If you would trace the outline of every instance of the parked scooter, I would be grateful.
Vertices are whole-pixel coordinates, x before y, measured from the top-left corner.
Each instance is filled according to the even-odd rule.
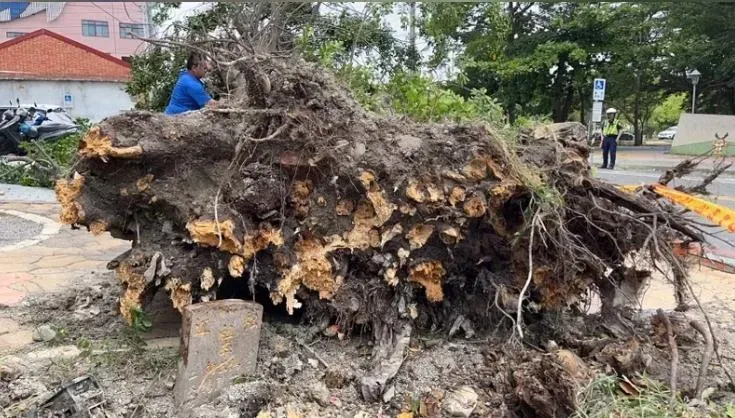
[[[79,127],[61,108],[40,107],[35,103],[31,106],[22,107],[18,98],[14,106],[11,100],[11,106],[4,112],[0,124],[0,155],[12,154],[21,156],[26,154],[20,146],[21,141],[53,140],[78,131]]]
[[[43,140],[51,140],[60,138],[67,134],[77,132],[79,127],[71,118],[67,113],[60,109],[48,109],[46,110],[34,108],[32,117],[27,122],[29,132],[26,136],[30,139]]]
[[[9,109],[2,113],[2,121],[0,121],[0,155],[12,154],[22,156],[28,153],[19,146],[22,138],[20,127],[22,120],[22,113],[18,112],[20,109],[20,105],[18,100],[18,107],[13,110]]]

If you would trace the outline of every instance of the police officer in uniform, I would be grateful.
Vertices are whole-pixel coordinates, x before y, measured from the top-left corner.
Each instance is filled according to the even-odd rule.
[[[601,169],[614,169],[616,160],[617,142],[621,135],[623,130],[623,126],[619,122],[617,115],[617,110],[613,108],[609,108],[606,112],[607,119],[604,124],[602,132],[603,138],[601,145],[603,156],[603,161]],[[608,156],[609,158],[609,166],[608,163]]]

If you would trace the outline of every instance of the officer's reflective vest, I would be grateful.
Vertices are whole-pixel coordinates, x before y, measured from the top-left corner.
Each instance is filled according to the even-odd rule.
[[[618,128],[619,123],[617,118],[616,118],[611,122],[606,122],[606,123],[603,129],[603,135],[606,136],[617,136],[619,131]]]

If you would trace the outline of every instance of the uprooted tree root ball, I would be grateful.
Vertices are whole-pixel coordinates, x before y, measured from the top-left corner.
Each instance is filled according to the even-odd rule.
[[[131,241],[133,248],[110,263],[124,287],[120,311],[129,322],[159,290],[168,292],[175,308],[218,298],[268,296],[272,303],[312,319],[330,318],[346,330],[367,324],[379,339],[383,328],[410,329],[450,328],[460,318],[480,329],[494,328],[505,317],[519,333],[541,313],[583,302],[591,289],[602,295],[603,311],[614,309],[622,283],[640,281],[647,273],[635,270],[634,259],[680,268],[667,243],[674,239],[701,240],[699,235],[643,195],[631,196],[589,176],[588,151],[584,126],[574,123],[550,125],[508,140],[482,125],[418,124],[405,119],[382,117],[364,111],[328,73],[297,59],[251,57],[228,63],[231,97],[223,106],[173,117],[138,110],[109,118],[90,131],[81,143],[75,175],[56,184],[64,222]]]
[[[373,322],[393,323],[404,316],[420,327],[449,324],[460,314],[484,324],[487,317],[514,311],[527,279],[529,302],[543,309],[557,309],[579,300],[590,287],[606,289],[630,274],[625,262],[630,255],[651,251],[644,246],[669,242],[674,231],[698,240],[696,233],[676,223],[647,200],[628,196],[589,177],[584,127],[574,123],[553,125],[521,137],[515,149],[484,126],[415,124],[407,120],[383,118],[365,112],[326,74],[303,62],[278,59],[242,60],[243,74],[266,74],[268,88],[244,89],[232,108],[200,111],[176,117],[134,111],[105,120],[82,139],[76,176],[57,184],[65,222],[132,241],[134,247],[111,264],[125,288],[121,304],[123,316],[140,307],[159,289],[168,290],[175,306],[229,296],[242,288],[266,289],[275,304],[283,303],[289,314],[301,309],[312,315],[330,314],[346,327]]]

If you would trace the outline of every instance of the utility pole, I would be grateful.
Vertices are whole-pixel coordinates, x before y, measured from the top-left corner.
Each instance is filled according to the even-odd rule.
[[[145,2],[142,7],[144,7],[145,17],[146,37],[151,38],[155,38],[156,36],[155,30],[152,17],[153,9],[156,3],[152,2]]]
[[[409,49],[409,66],[410,70],[416,72],[418,65],[417,61],[418,55],[416,47],[416,2],[409,2],[409,31],[408,35]]]

